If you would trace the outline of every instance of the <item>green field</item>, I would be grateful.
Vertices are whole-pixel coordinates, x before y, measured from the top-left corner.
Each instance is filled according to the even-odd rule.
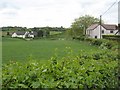
[[[44,38],[40,39],[36,39],[28,41],[21,39],[7,37],[3,37],[2,40],[2,63],[3,61],[2,70],[2,82],[2,87],[5,88],[31,88],[29,89],[36,88],[79,88],[92,89],[96,90],[98,88],[118,88],[118,67],[118,58],[117,51],[112,50],[105,49],[98,46],[96,46],[92,44],[90,46],[90,42],[82,41],[60,39],[46,39]],[[12,60],[12,62],[8,61]]]
[[[56,54],[57,54],[59,58],[63,57],[68,54],[66,53],[70,51],[70,47],[72,49],[73,55],[80,54],[80,51],[84,51],[88,53],[90,53],[100,51],[100,49],[98,49],[98,48],[94,46],[90,46],[89,44],[85,42],[75,41],[59,40],[54,40],[42,39],[27,41],[21,39],[13,38],[9,38],[5,37],[3,38],[2,39],[2,62],[5,63],[9,62],[10,60],[15,61],[20,61],[25,62],[25,60],[32,58],[32,59],[39,60],[43,61],[48,60],[53,56]]]

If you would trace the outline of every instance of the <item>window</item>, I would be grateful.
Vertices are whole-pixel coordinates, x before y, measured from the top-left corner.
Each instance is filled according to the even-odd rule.
[[[97,36],[94,37],[97,38]]]
[[[104,34],[104,30],[102,30],[102,34]]]
[[[113,31],[110,31],[110,33],[113,33]]]

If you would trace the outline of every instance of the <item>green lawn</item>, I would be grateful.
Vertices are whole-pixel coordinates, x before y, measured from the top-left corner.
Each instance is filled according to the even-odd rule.
[[[59,57],[60,58],[64,56],[69,54],[65,54],[71,50],[66,49],[69,47],[73,50],[73,55],[79,54],[81,50],[86,52],[88,53],[97,52],[101,50],[97,48],[99,47],[92,46],[85,42],[75,41],[59,40],[47,40],[41,39],[37,40],[27,41],[20,39],[12,38],[8,38],[4,37],[3,39],[2,37],[2,62],[4,63],[8,63],[10,60],[15,61],[19,61],[26,62],[24,61],[30,58],[37,60],[40,60],[44,62],[44,61],[48,60],[53,56],[55,55],[55,52]]]

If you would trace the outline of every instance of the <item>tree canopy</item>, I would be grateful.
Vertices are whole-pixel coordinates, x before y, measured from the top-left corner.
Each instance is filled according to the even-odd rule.
[[[99,23],[100,19],[99,21],[99,18],[95,18],[95,17],[88,15],[84,15],[86,16],[82,16],[80,17],[75,19],[71,26],[71,27],[68,31],[69,35],[71,35],[75,37],[76,36],[84,35],[85,34],[85,30],[92,24],[97,23]]]

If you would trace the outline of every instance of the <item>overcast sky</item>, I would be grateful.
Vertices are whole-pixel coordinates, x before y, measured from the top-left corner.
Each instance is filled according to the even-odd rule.
[[[75,20],[74,19],[87,14],[90,15],[91,15],[97,18],[107,10],[116,0],[0,0],[0,27],[3,26],[14,26],[33,27],[41,27],[45,26],[58,27],[62,26],[65,27],[70,27],[71,23]],[[106,14],[102,16],[102,19],[106,22],[104,23],[117,24],[118,22],[118,7],[117,2]]]

